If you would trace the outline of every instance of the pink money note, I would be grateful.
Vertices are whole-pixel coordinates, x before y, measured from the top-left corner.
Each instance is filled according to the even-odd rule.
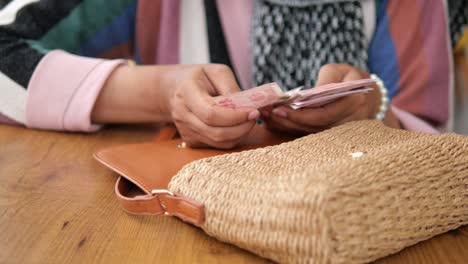
[[[299,96],[298,100],[302,100],[313,96],[324,95],[351,90],[357,88],[363,87],[367,87],[371,86],[375,84],[375,80],[368,78],[370,79],[364,79],[339,83],[333,83],[305,90],[299,92],[300,96]]]
[[[263,85],[243,91],[225,96],[219,96],[214,98],[216,103],[221,106],[234,109],[249,108],[253,108],[258,109],[270,105],[277,105],[284,104],[296,109],[307,107],[322,105],[338,98],[354,93],[363,92],[367,92],[366,88],[376,83],[371,79],[363,79],[361,80],[351,81],[339,83],[333,83],[306,90],[299,90],[299,89],[284,93],[276,83],[271,83]],[[355,90],[355,92],[350,92]]]
[[[362,88],[357,88],[347,91],[337,92],[339,93],[328,94],[321,96],[317,96],[305,99],[301,101],[296,101],[294,102],[289,104],[290,107],[296,110],[301,108],[308,107],[310,108],[317,107],[324,105],[331,102],[348,95],[353,94],[361,93],[365,93],[372,90],[374,88],[364,87],[360,87]]]
[[[268,105],[274,104],[276,102],[284,95],[280,87],[275,83],[269,83],[237,93],[226,96],[219,96],[214,98],[216,103],[221,106],[230,108],[234,109],[249,108],[253,108],[258,109]]]

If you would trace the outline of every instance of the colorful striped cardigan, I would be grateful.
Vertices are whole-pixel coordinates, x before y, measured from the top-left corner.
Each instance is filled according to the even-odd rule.
[[[130,58],[141,64],[171,64],[191,62],[201,63],[216,62],[210,50],[208,29],[192,19],[205,20],[204,14],[197,16],[195,11],[183,11],[203,4],[202,0],[40,0],[24,0],[0,1],[0,123],[19,123],[34,128],[74,131],[93,131],[100,127],[91,123],[90,114],[98,94],[109,74],[124,62],[121,58]],[[466,16],[462,16],[465,22],[456,27],[448,27],[456,12],[467,12],[468,5],[463,4],[464,0],[414,0],[410,1],[386,0],[377,1],[363,0],[366,20],[370,29],[368,53],[369,57],[368,68],[384,80],[392,98],[392,109],[408,129],[420,129],[427,123],[440,127],[448,126],[451,114],[452,76],[452,48],[457,42],[449,36],[460,36],[466,25]],[[234,70],[243,88],[251,88],[251,74],[249,36],[252,7],[252,0],[239,0],[233,1],[213,0],[216,4],[225,43]],[[208,48],[206,62],[190,53],[195,45]],[[187,32],[195,29],[199,30],[195,36]]]

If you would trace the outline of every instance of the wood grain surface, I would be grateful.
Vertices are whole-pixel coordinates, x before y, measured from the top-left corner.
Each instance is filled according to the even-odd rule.
[[[92,153],[99,149],[119,144],[147,141],[154,137],[158,129],[154,127],[113,127],[94,134],[75,134],[38,131],[0,125],[0,263],[219,263],[264,263],[268,261],[236,247],[215,240],[198,229],[171,217],[132,216],[123,212],[114,198],[113,187],[116,175],[93,160]],[[468,263],[468,227],[463,227],[406,249],[397,254],[378,261],[380,263]]]

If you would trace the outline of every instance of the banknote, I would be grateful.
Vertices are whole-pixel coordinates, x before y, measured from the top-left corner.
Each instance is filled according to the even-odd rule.
[[[358,88],[363,87],[367,87],[372,86],[376,82],[372,79],[363,79],[359,80],[337,83],[333,83],[321,86],[316,87],[312,89],[302,90],[298,99],[299,100],[312,97],[325,95],[335,93],[347,91]]]
[[[224,107],[228,107],[233,109],[248,108],[254,108],[258,109],[270,105],[288,105],[294,109],[299,109],[305,107],[317,107],[329,103],[347,95],[368,92],[373,89],[370,87],[376,83],[371,79],[364,79],[360,80],[337,83],[333,83],[304,90],[300,87],[284,93],[277,83],[270,83],[236,93],[225,96],[219,96],[214,98],[217,104]]]
[[[237,93],[232,94],[228,96],[219,96],[214,98],[216,103],[221,106],[230,108],[234,109],[249,108],[254,108],[258,109],[266,106],[274,104],[279,101],[284,100],[284,94],[280,87],[275,83],[269,83],[260,86]]]
[[[360,88],[356,88],[352,90],[344,91],[336,93],[328,94],[305,99],[300,101],[295,101],[289,104],[288,104],[291,108],[296,109],[298,109],[306,107],[318,107],[326,104],[336,100],[340,98],[351,94],[364,93],[368,92],[372,90],[372,88],[366,87],[362,87]]]

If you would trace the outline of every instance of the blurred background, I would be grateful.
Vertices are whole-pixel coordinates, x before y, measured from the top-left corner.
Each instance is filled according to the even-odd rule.
[[[455,94],[454,99],[455,103],[454,114],[454,131],[463,134],[468,135],[468,44],[464,44],[464,49],[456,51],[454,58],[455,70]]]

